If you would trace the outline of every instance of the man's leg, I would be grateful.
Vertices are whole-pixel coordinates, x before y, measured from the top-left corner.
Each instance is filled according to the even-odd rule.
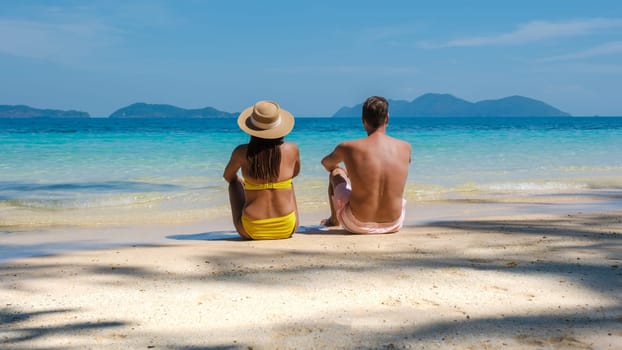
[[[334,191],[337,186],[341,184],[347,185],[348,181],[347,171],[344,169],[340,167],[333,169],[329,175],[328,195],[331,214],[329,218],[322,221],[322,224],[326,226],[337,226],[340,224],[338,219],[334,202],[334,198],[335,194]]]
[[[238,180],[230,183],[228,188],[230,204],[232,213],[233,223],[236,229],[241,236],[246,239],[252,239],[245,231],[242,224],[241,219],[242,214],[246,199],[245,198],[245,192],[242,180],[239,177]]]

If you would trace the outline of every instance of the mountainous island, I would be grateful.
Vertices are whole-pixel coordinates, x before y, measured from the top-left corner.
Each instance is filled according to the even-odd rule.
[[[390,116],[395,117],[567,117],[571,115],[544,102],[523,96],[511,96],[495,100],[485,100],[473,103],[448,94],[439,94],[429,93],[420,96],[411,101],[399,100],[389,100],[390,106]],[[197,109],[186,109],[171,105],[162,104],[135,103],[128,106],[118,109],[108,117],[113,118],[235,118],[239,114],[219,110],[212,107],[208,107]],[[0,118],[90,118],[89,113],[75,110],[38,109],[23,105],[0,105]],[[351,107],[342,107],[331,117],[360,117],[362,104]]]
[[[231,113],[219,110],[211,107],[207,107],[200,109],[186,109],[170,105],[160,104],[134,103],[134,104],[127,106],[117,110],[110,115],[110,118],[212,118],[216,117],[218,118],[237,117],[239,113]]]
[[[35,108],[24,105],[0,105],[0,118],[88,118],[90,117],[89,113],[75,110],[70,110],[40,109]]]
[[[541,101],[521,96],[512,96],[494,100],[485,100],[473,103],[448,94],[439,94],[427,93],[410,102],[402,100],[389,100],[390,112],[390,117],[569,117],[569,114]],[[332,117],[361,117],[362,103],[352,107],[341,107]]]

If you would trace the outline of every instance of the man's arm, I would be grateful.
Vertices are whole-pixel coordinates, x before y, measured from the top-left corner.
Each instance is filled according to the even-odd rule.
[[[344,153],[343,147],[344,148],[343,144],[340,144],[328,155],[323,158],[321,162],[325,169],[329,172],[339,167],[339,165],[344,159],[343,155]]]
[[[245,151],[243,145],[239,145],[241,146],[236,147],[232,153],[229,161],[227,165],[224,170],[223,177],[227,182],[231,183],[237,181],[238,177],[237,173],[241,166],[245,155]]]

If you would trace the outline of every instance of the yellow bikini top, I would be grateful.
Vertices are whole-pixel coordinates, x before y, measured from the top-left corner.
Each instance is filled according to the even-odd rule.
[[[278,189],[292,189],[292,178],[285,180],[277,182],[272,182],[259,184],[251,183],[245,180],[244,179],[244,184],[245,190],[255,190]]]

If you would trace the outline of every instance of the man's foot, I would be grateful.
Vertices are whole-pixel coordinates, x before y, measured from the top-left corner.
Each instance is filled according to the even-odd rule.
[[[326,219],[321,220],[320,224],[324,226],[330,227],[333,226],[339,226],[339,224],[337,220],[331,217]]]

